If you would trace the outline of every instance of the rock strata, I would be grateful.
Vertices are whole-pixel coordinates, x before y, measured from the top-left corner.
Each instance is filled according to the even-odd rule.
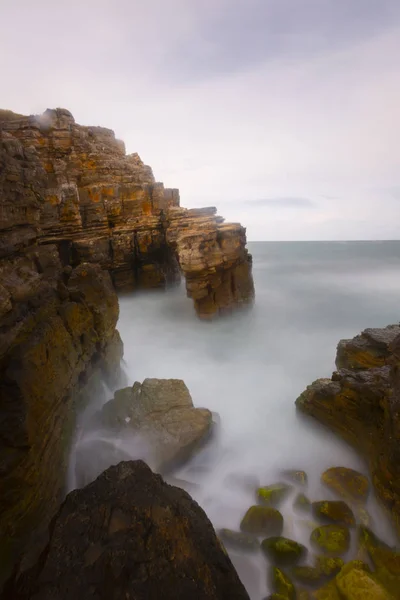
[[[120,463],[117,467],[111,467],[87,487],[69,494],[51,524],[48,544],[37,563],[29,570],[15,574],[6,587],[2,600],[48,600],[92,597],[101,600],[134,598],[138,600],[186,600],[190,598],[197,600],[221,599],[244,600],[249,598],[228,556],[223,550],[205,513],[183,490],[167,485],[141,461]]]
[[[296,401],[297,407],[303,412],[317,419],[349,442],[364,456],[370,467],[372,481],[379,496],[393,517],[399,533],[400,531],[400,327],[396,324],[383,329],[368,329],[354,339],[341,341],[338,346],[337,363],[338,370],[334,372],[331,379],[319,379],[307,388]],[[364,495],[368,492],[364,489]]]
[[[83,262],[95,263],[108,270],[117,290],[127,290],[164,286],[179,279],[179,270],[185,275],[188,296],[193,298],[198,316],[207,318],[251,302],[254,295],[250,256],[247,251],[245,230],[240,224],[225,224],[214,208],[181,209],[178,189],[165,189],[162,183],[157,183],[151,169],[143,163],[137,154],[126,155],[124,145],[111,130],[100,127],[88,127],[77,125],[69,110],[46,110],[44,115],[25,117],[0,110],[0,132],[3,146],[13,154],[15,160],[6,176],[6,196],[2,206],[3,229],[7,231],[2,239],[2,244],[19,248],[26,246],[38,230],[40,244],[56,244],[65,264],[75,266]],[[20,171],[21,163],[26,167],[23,178]]]

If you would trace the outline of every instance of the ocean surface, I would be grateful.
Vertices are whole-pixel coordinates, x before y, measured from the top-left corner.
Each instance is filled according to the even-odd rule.
[[[337,342],[343,338],[351,338],[366,327],[382,327],[400,320],[400,241],[387,242],[261,242],[248,244],[253,259],[256,299],[253,309],[210,323],[201,322],[196,318],[191,300],[186,297],[184,285],[165,291],[135,294],[121,298],[119,328],[124,344],[125,369],[130,384],[148,377],[184,379],[191,393],[195,406],[205,406],[219,415],[218,433],[213,443],[174,475],[190,483],[190,492],[205,510],[216,528],[226,527],[237,529],[246,510],[254,501],[254,488],[257,480],[263,485],[279,482],[281,470],[287,468],[305,469],[309,476],[308,495],[314,500],[327,499],[328,494],[320,485],[320,474],[328,467],[342,465],[366,471],[364,466],[350,448],[317,424],[296,413],[294,402],[307,385],[319,377],[329,377],[333,371]],[[249,558],[233,552],[232,559],[253,599],[258,599],[266,595],[266,561],[263,557]],[[289,502],[283,509],[286,518],[284,533],[306,543],[311,532],[291,511]],[[389,524],[371,497],[369,508],[377,531],[390,542],[391,530]],[[94,453],[96,434],[92,432],[83,437],[88,464]],[[136,457],[140,451],[134,444],[124,447],[127,456]]]

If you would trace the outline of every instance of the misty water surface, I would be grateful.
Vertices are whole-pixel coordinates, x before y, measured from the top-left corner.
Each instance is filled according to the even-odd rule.
[[[183,286],[163,292],[143,293],[121,298],[118,328],[124,342],[125,367],[130,384],[148,377],[185,379],[195,405],[209,408],[221,417],[218,438],[188,465],[176,473],[176,477],[195,483],[190,492],[205,510],[216,528],[227,527],[238,529],[243,514],[254,501],[254,480],[264,484],[277,482],[282,468],[306,469],[310,480],[308,494],[313,500],[325,499],[330,496],[319,484],[321,471],[331,466],[342,465],[365,470],[357,457],[349,448],[318,425],[296,414],[294,400],[317,377],[329,377],[334,369],[336,346],[339,339],[352,337],[367,327],[380,327],[399,321],[400,277],[400,242],[253,243],[248,245],[254,257],[256,300],[254,309],[211,323],[203,323],[196,319],[191,300],[187,299]],[[231,555],[253,598],[265,596],[265,558],[250,559]],[[289,503],[284,533],[306,543],[309,534],[290,513]],[[369,507],[375,519],[375,526],[384,537],[390,539],[390,526],[371,499]],[[94,461],[96,433],[83,434],[86,462]],[[126,440],[123,447],[127,457],[146,454],[138,441]],[[247,487],[234,479],[238,473],[248,476]]]

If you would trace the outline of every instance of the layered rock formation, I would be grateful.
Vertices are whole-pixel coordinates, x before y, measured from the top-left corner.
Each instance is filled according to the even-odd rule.
[[[2,227],[8,231],[2,237],[2,246],[18,248],[29,242],[39,229],[39,244],[57,244],[64,264],[77,265],[84,261],[99,264],[110,272],[115,288],[122,290],[162,286],[179,278],[179,264],[186,278],[188,296],[193,298],[199,316],[208,317],[252,301],[254,293],[251,271],[251,259],[246,250],[245,229],[237,224],[224,224],[222,218],[215,215],[215,209],[186,210],[179,208],[179,192],[175,189],[165,189],[161,183],[156,183],[151,169],[144,165],[137,154],[126,155],[123,142],[116,140],[113,131],[99,127],[85,127],[77,125],[68,110],[48,110],[41,116],[22,117],[6,111],[0,112],[0,128],[3,145],[13,151],[16,159],[25,161],[30,167],[30,172],[22,181],[17,167],[8,172],[6,197],[2,204]]]
[[[394,518],[399,534],[400,532],[400,327],[396,324],[383,329],[367,329],[360,335],[351,340],[344,340],[339,343],[336,362],[338,370],[334,372],[331,379],[321,379],[316,381],[306,389],[296,401],[297,407],[303,412],[316,418],[353,445],[366,459],[370,467],[372,481],[379,496]]]
[[[94,597],[100,600],[133,598],[147,600],[221,599],[246,600],[248,596],[206,515],[184,490],[167,485],[141,461],[120,463],[117,467],[111,467],[86,488],[75,491],[68,495],[51,525],[49,542],[37,563],[30,569],[17,575],[6,587],[3,596],[4,600],[46,600]]]

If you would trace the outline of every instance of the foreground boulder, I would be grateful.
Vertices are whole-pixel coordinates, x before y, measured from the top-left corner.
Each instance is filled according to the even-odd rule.
[[[296,401],[297,407],[303,412],[317,419],[353,445],[363,456],[369,464],[373,484],[382,501],[393,517],[400,534],[400,327],[396,324],[383,329],[368,329],[352,340],[344,340],[339,343],[336,363],[338,371],[333,374],[331,379],[321,379],[316,381],[305,390]],[[361,500],[368,494],[365,486],[361,486],[364,491],[361,495]]]
[[[212,423],[212,413],[207,409],[195,408],[188,389],[182,380],[172,379],[145,379],[143,383],[136,382],[133,386],[119,390],[115,393],[114,398],[105,404],[100,415],[101,423],[115,431],[116,435],[121,431],[127,429],[140,434],[148,440],[152,455],[151,460],[152,465],[158,470],[165,470],[179,462],[186,460],[210,435]]]
[[[68,495],[51,525],[49,543],[35,566],[23,573],[19,573],[6,585],[2,600],[56,600],[95,598],[102,600],[116,599],[157,600],[218,599],[247,600],[248,596],[234,569],[230,560],[222,548],[206,515],[185,491],[168,485],[141,461],[130,461],[110,468],[91,484]]]

